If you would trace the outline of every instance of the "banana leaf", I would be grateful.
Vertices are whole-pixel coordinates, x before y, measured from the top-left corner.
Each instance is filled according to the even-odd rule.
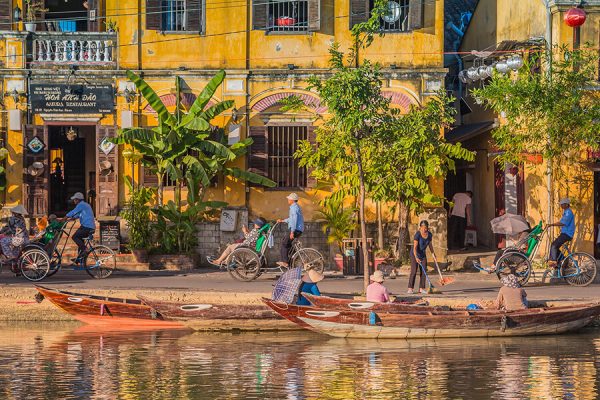
[[[267,187],[275,187],[276,183],[269,179],[261,175],[246,171],[240,169],[235,167],[230,168],[223,168],[223,175],[230,176],[247,181]]]
[[[138,89],[142,95],[148,102],[152,108],[158,115],[160,120],[172,123],[173,121],[173,116],[169,112],[164,104],[159,97],[150,86],[146,83],[144,79],[132,72],[133,71],[128,70],[127,73],[128,78],[133,82]]]

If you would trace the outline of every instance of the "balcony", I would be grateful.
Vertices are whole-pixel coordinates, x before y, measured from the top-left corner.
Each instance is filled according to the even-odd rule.
[[[117,34],[105,32],[35,32],[32,37],[32,64],[39,66],[71,65],[86,66],[112,66],[116,65]]]

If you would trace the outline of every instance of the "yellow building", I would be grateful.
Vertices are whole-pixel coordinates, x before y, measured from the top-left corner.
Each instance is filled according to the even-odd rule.
[[[472,112],[466,114],[464,106],[459,121],[463,125],[457,130],[458,136],[465,146],[478,152],[475,163],[463,166],[462,175],[448,179],[454,182],[446,187],[447,196],[455,187],[466,186],[474,191],[474,210],[480,244],[491,248],[503,244],[500,237],[493,235],[489,227],[489,220],[505,212],[525,215],[532,224],[543,220],[545,224],[548,219],[548,195],[546,177],[546,161],[532,157],[520,167],[500,165],[495,161],[490,132],[496,124],[501,123],[495,115],[483,109],[468,95],[472,87],[482,83],[456,86],[456,93],[462,93],[463,98]],[[464,64],[461,68],[468,69],[476,60],[489,64],[507,56],[501,52],[538,43],[543,46],[549,36],[552,46],[563,45],[572,48],[578,44],[591,43],[593,48],[598,48],[600,33],[600,1],[592,0],[584,2],[587,20],[578,30],[567,26],[564,21],[565,12],[574,6],[574,1],[546,0],[524,1],[507,0],[503,1],[479,1],[475,9],[459,49]],[[598,154],[586,154],[578,164],[565,166],[566,178],[553,181],[552,198],[554,205],[554,222],[562,215],[557,200],[570,196],[577,223],[574,248],[600,256],[599,248],[597,244],[600,219],[600,179]],[[464,56],[473,50],[489,52],[482,57]],[[501,50],[490,57],[484,57],[496,50]]]
[[[329,46],[336,41],[344,51],[352,45],[350,27],[368,18],[372,0],[264,0],[245,1],[193,0],[44,0],[45,12],[37,12],[35,24],[25,24],[22,20],[27,14],[22,0],[4,0],[0,6],[1,91],[6,94],[1,120],[9,157],[7,161],[9,187],[5,194],[5,205],[23,202],[33,216],[65,212],[67,198],[77,191],[87,193],[99,216],[116,214],[126,195],[122,177],[133,172],[136,180],[155,186],[155,178],[133,168],[104,139],[115,135],[118,129],[135,126],[151,126],[156,123],[154,112],[141,97],[135,95],[135,88],[125,75],[127,68],[140,73],[169,107],[175,104],[175,75],[184,80],[183,104],[189,106],[217,70],[226,69],[227,77],[214,101],[233,100],[236,107],[221,120],[232,141],[251,136],[254,140],[252,154],[239,164],[265,174],[279,184],[272,190],[247,186],[242,182],[221,179],[209,194],[211,198],[248,208],[251,214],[272,218],[283,216],[288,211],[284,196],[291,191],[300,191],[306,220],[314,219],[315,204],[310,197],[311,182],[293,156],[297,140],[307,138],[313,130],[314,117],[280,113],[278,101],[292,94],[298,94],[315,113],[327,114],[316,94],[308,90],[306,80],[310,75],[327,76]],[[395,0],[390,3],[390,14],[380,21],[385,36],[377,38],[367,50],[360,50],[360,58],[382,63],[385,75],[385,92],[395,106],[406,109],[412,104],[420,104],[443,85],[443,1]]]

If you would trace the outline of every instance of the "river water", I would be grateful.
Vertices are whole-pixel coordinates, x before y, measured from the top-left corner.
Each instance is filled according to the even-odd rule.
[[[184,331],[100,332],[86,326],[28,325],[0,325],[0,399],[331,399],[595,399],[599,397],[600,371],[600,331],[588,331],[575,335],[504,339],[390,340],[386,341],[337,339],[306,332],[271,334],[215,334]]]

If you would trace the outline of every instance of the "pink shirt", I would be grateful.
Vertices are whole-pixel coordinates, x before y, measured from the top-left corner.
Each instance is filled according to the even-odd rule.
[[[386,287],[381,284],[382,283],[374,282],[367,286],[366,297],[366,301],[379,302],[388,302],[390,301],[389,297],[389,293]]]

